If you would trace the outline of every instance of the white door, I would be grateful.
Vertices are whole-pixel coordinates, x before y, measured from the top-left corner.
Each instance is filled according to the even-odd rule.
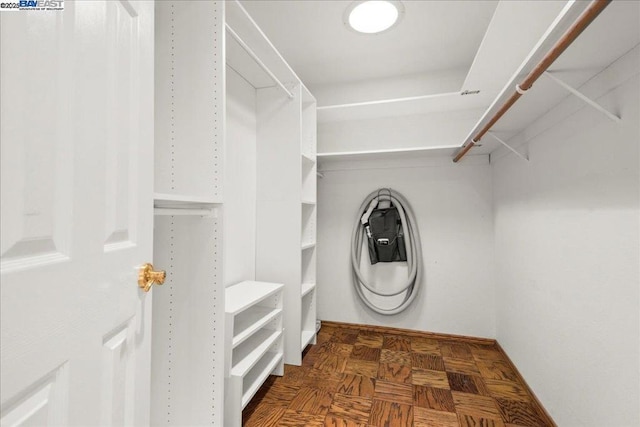
[[[149,387],[151,296],[137,287],[137,268],[152,257],[153,103],[153,3],[120,1],[64,1],[64,11],[1,12],[1,387],[1,426],[42,426],[149,425]]]

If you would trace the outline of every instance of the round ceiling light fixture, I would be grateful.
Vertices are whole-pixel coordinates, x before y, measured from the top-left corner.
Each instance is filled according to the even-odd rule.
[[[343,20],[347,27],[357,32],[367,34],[377,34],[387,31],[395,26],[400,20],[404,14],[404,7],[400,1],[378,0],[368,0],[364,1],[356,1],[350,4],[344,13]]]

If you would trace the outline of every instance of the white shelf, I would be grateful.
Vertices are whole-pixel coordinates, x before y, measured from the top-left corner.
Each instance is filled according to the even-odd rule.
[[[316,243],[314,242],[310,242],[312,243],[306,243],[302,244],[301,249],[303,251],[310,249],[315,247]]]
[[[310,206],[316,205],[316,201],[310,200],[303,200],[300,202],[304,205],[312,205]]]
[[[268,323],[282,313],[282,309],[257,306],[249,308],[234,318],[234,335],[232,341],[232,347],[235,348],[246,340]]]
[[[454,146],[441,146],[419,147],[392,149],[388,149],[342,152],[329,152],[317,154],[318,160],[323,163],[334,160],[370,160],[379,158],[390,159],[401,159],[412,158],[418,155],[428,157],[450,156],[454,154],[460,147],[456,145]]]
[[[267,330],[263,329],[256,332],[241,345],[234,349],[233,359],[238,361],[232,365],[231,375],[240,377],[244,377],[256,364],[268,350],[278,339],[282,334],[282,330]]]
[[[308,344],[312,341],[315,335],[315,331],[313,331],[303,330],[301,334],[301,350],[304,350]]]
[[[450,92],[446,93],[432,94],[410,97],[378,100],[343,104],[322,106],[317,107],[318,123],[342,121],[373,119],[385,117],[412,115],[451,111],[466,110],[486,107],[486,101],[483,97],[471,94],[463,95],[459,92]]]
[[[259,361],[244,379],[242,399],[242,407],[243,409],[255,394],[268,376],[277,366],[281,361],[283,357],[283,353],[275,353],[267,352]]]
[[[282,284],[254,281],[245,281],[226,288],[225,295],[225,311],[229,314],[236,314],[274,294],[284,287]]]
[[[194,216],[217,217],[217,212],[215,208],[207,207],[202,208],[186,207],[185,208],[179,207],[154,207],[154,216]]]
[[[186,204],[191,205],[203,204],[208,205],[221,203],[221,200],[214,198],[191,195],[182,194],[154,193],[154,206],[163,205],[182,205]]]
[[[303,283],[301,287],[301,297],[305,297],[308,294],[315,288],[316,284],[314,283]]]

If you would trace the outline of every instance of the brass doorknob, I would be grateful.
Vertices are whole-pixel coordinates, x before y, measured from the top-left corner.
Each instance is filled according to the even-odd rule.
[[[144,292],[148,292],[151,288],[153,284],[160,285],[164,283],[166,276],[166,271],[154,271],[152,264],[146,262],[140,269],[138,277],[138,285]]]

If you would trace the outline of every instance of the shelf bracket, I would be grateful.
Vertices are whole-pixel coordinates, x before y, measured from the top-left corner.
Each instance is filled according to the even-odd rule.
[[[529,162],[529,158],[518,151],[516,150],[492,132],[487,132],[487,134],[491,136],[506,148],[524,161]]]
[[[318,171],[316,172],[317,176],[317,177],[322,178],[324,178],[324,175],[322,171]]]
[[[606,116],[611,120],[618,123],[622,120],[620,117],[612,113],[590,98],[585,95],[562,80],[555,76],[551,73],[545,70],[544,75],[545,75],[557,84],[583,101],[584,102],[593,108],[602,113]]]

